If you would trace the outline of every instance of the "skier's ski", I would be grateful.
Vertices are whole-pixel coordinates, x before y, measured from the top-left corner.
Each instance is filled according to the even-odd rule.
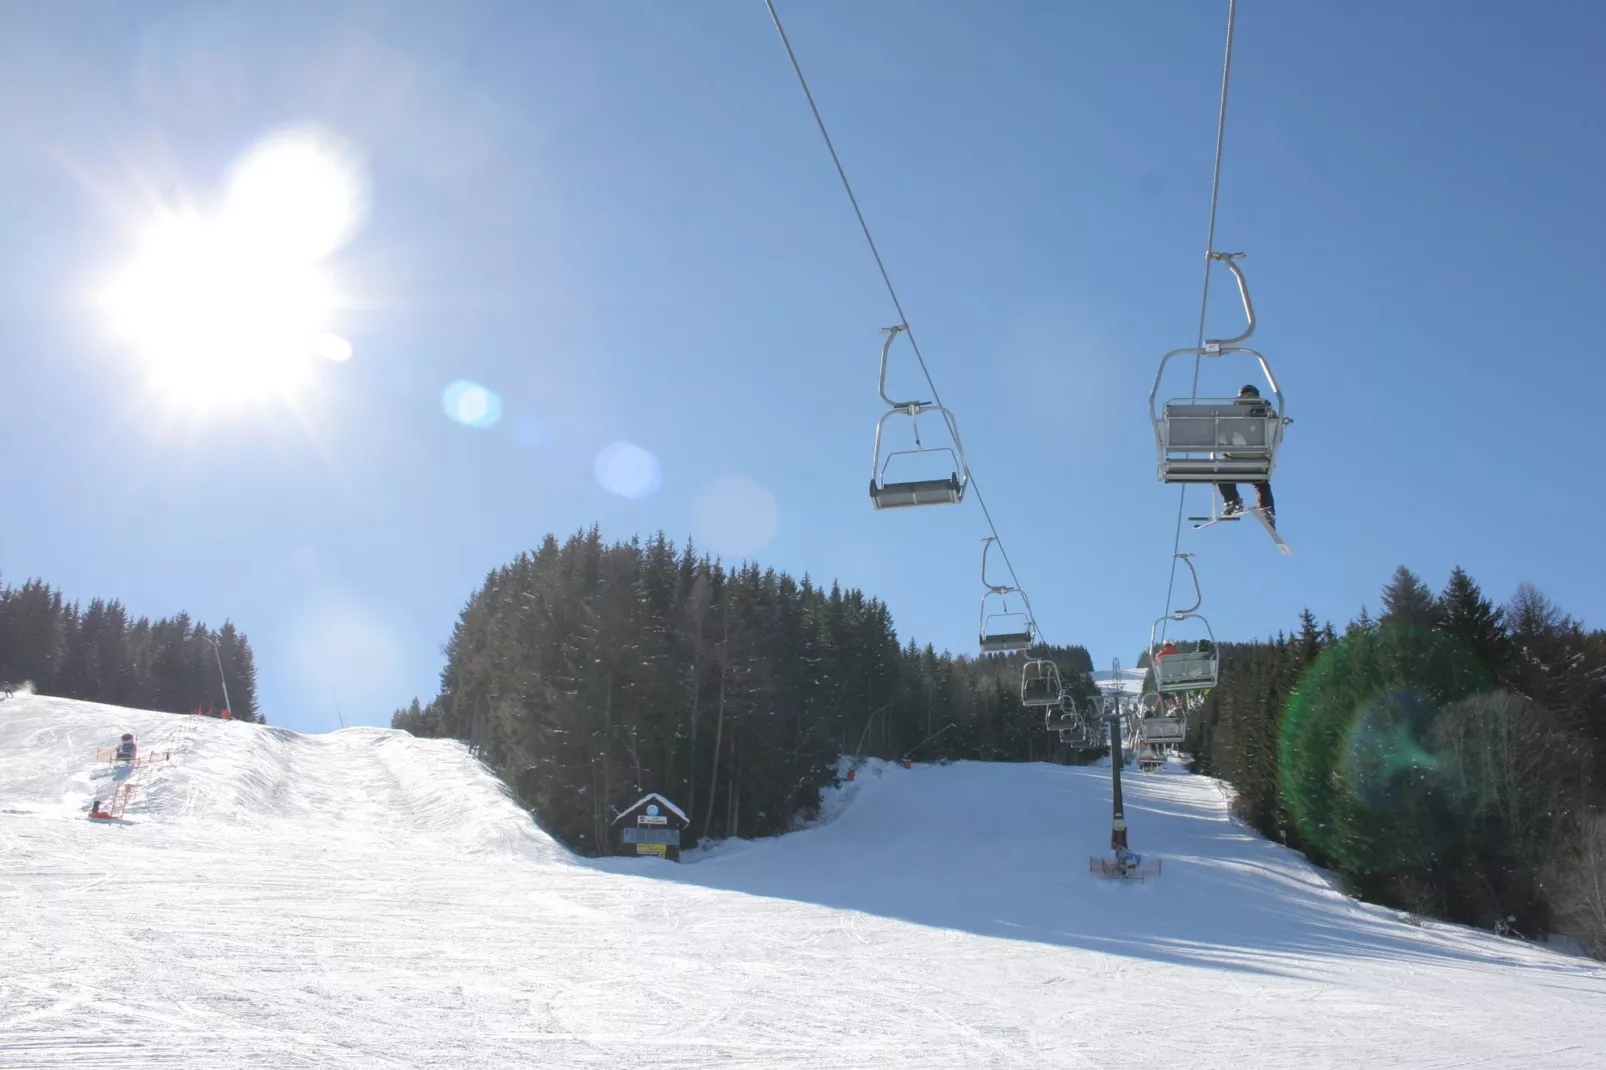
[[[1246,511],[1253,513],[1274,541],[1282,554],[1286,556],[1292,554],[1292,550],[1282,538],[1271,521],[1266,518],[1262,509],[1257,507]]]

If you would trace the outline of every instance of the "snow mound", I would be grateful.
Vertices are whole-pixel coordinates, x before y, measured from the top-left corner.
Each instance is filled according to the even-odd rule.
[[[0,779],[0,812],[83,819],[93,799],[109,797],[113,785],[129,778],[135,784],[125,816],[134,823],[190,826],[225,823],[235,829],[283,830],[297,826],[314,826],[320,838],[351,836],[368,843],[425,837],[470,850],[526,850],[555,863],[569,854],[541,831],[491,774],[456,741],[422,740],[396,730],[361,727],[313,737],[283,728],[151,712],[62,699],[17,696],[0,707],[0,754],[28,756],[27,761],[9,762]],[[132,769],[94,761],[97,751],[115,746],[123,732],[135,733],[143,759],[159,759]]]

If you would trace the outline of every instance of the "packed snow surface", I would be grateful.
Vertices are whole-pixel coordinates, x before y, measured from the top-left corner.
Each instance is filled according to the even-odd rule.
[[[458,744],[368,728],[307,737],[284,730],[18,695],[0,706],[0,1067],[1233,1067],[1598,1067],[1606,1065],[1606,970],[1594,963],[1450,925],[1411,926],[1389,911],[1349,901],[1301,859],[1233,823],[1218,785],[1175,769],[1127,781],[1133,847],[1164,860],[1163,876],[1139,886],[1090,877],[1087,860],[1108,845],[1108,769],[969,763],[944,767],[872,765],[832,795],[827,821],[777,840],[729,843],[682,865],[647,859],[577,860],[543,833]],[[96,824],[83,815],[115,774],[92,759],[126,730],[171,759],[136,771],[127,825]]]
[[[1143,685],[1148,673],[1148,669],[1122,669],[1117,673],[1111,670],[1096,670],[1091,675],[1096,686],[1103,693],[1137,695],[1142,693]]]

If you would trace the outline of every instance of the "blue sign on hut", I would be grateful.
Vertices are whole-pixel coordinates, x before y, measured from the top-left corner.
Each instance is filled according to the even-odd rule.
[[[623,855],[651,855],[670,860],[679,861],[682,831],[690,825],[685,813],[664,797],[656,793],[649,793],[619,814],[613,823],[620,828],[618,852]]]

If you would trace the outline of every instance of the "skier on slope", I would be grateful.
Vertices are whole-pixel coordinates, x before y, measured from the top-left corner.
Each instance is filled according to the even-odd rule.
[[[133,733],[124,733],[115,755],[116,761],[134,762],[137,752],[137,746]]]
[[[1240,390],[1234,405],[1244,407],[1246,416],[1269,417],[1274,414],[1270,404],[1260,397],[1259,391],[1255,386],[1246,384]],[[1223,517],[1231,517],[1241,515],[1244,509],[1237,485],[1228,481],[1217,485],[1224,502]],[[1275,504],[1269,481],[1251,483],[1255,489],[1261,513],[1269,524],[1275,527]],[[1222,455],[1230,459],[1234,456],[1229,452]]]

